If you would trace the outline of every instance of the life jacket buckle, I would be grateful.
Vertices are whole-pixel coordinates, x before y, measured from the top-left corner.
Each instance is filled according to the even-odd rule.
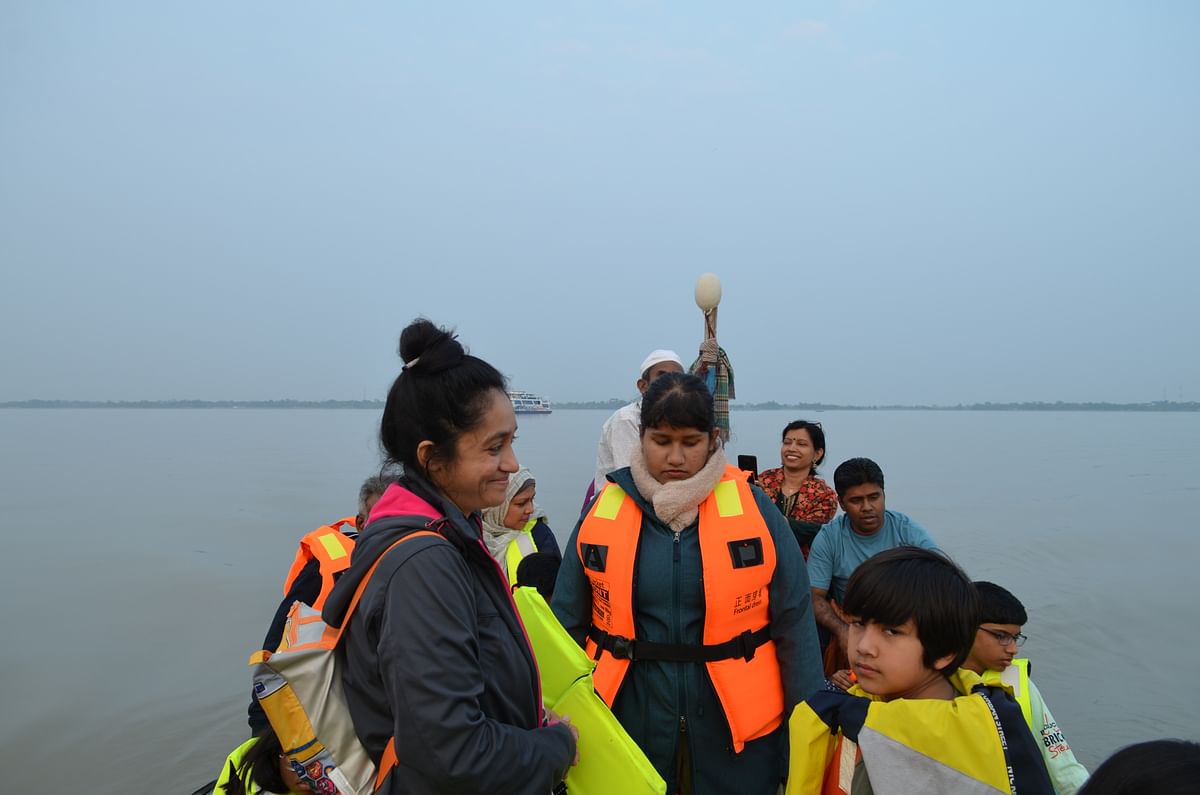
[[[610,637],[612,643],[610,652],[614,658],[619,659],[635,660],[635,654],[636,640],[620,636],[614,635]]]
[[[754,635],[751,631],[747,630],[741,633],[738,637],[738,642],[741,652],[739,656],[748,662],[754,658],[757,646],[755,642]]]

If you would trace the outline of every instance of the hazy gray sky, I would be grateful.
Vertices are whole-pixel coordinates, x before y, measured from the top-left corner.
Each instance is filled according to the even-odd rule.
[[[17,0],[0,6],[0,399],[309,399],[382,397],[398,369],[397,334],[417,314],[457,327],[467,346],[508,373],[515,385],[564,401],[628,395],[648,349],[674,346],[690,361],[703,329],[691,292],[698,274],[713,270],[724,282],[719,334],[735,366],[740,399],[848,403],[1200,399],[1200,153],[1200,4],[1192,2],[842,3],[592,3],[64,2]]]

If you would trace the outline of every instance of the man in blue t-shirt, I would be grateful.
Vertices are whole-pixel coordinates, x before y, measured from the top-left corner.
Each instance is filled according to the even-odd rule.
[[[807,562],[815,617],[820,628],[828,632],[845,650],[848,626],[832,603],[841,601],[848,578],[860,564],[877,553],[899,546],[909,545],[937,550],[937,546],[924,528],[904,514],[885,509],[884,476],[879,466],[868,458],[852,458],[840,464],[834,472],[834,487],[844,513],[823,526],[814,539]]]

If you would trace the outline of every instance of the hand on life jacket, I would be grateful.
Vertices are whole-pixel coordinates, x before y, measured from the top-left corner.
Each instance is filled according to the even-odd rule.
[[[544,708],[548,726],[558,724],[563,724],[570,730],[575,742],[575,755],[571,765],[573,767],[579,764],[579,729],[570,722],[570,717],[567,715],[558,716],[551,708]]]

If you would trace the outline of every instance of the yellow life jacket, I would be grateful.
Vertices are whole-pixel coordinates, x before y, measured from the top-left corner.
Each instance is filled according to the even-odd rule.
[[[1030,661],[1026,658],[1016,658],[1003,672],[991,670],[985,671],[982,675],[983,682],[990,686],[1003,686],[1010,691],[1021,708],[1022,713],[1028,726],[1033,729],[1032,703],[1029,683]]]
[[[592,673],[595,664],[566,631],[535,587],[519,587],[513,590],[513,599],[523,624],[536,660],[544,702],[549,704],[562,695],[575,682]]]
[[[519,535],[509,542],[505,551],[505,569],[510,587],[515,586],[517,582],[517,570],[522,559],[526,556],[538,551],[532,532],[538,521],[538,516],[530,518],[521,530]]]
[[[592,625],[587,644],[588,654],[598,661],[594,676],[597,691],[609,706],[613,704],[631,663],[639,659],[703,662],[721,705],[731,734],[734,753],[740,753],[746,742],[765,736],[780,726],[785,716],[782,678],[774,643],[770,638],[769,588],[775,573],[776,559],[775,545],[746,480],[749,474],[729,465],[717,485],[698,507],[698,529],[705,605],[703,645],[687,646],[650,642],[635,637],[634,572],[643,515],[636,502],[615,483],[607,484],[581,524],[577,538],[577,551],[592,590]]]
[[[214,795],[220,795],[228,791],[228,784],[233,780],[239,777],[246,792],[252,795],[259,791],[250,778],[250,772],[246,771],[245,776],[239,776],[238,771],[248,751],[258,742],[259,738],[252,737],[233,750],[226,759],[214,786],[213,791]]]
[[[567,715],[579,730],[579,763],[569,769],[565,781],[568,791],[574,795],[618,793],[633,795],[664,795],[666,783],[594,690],[592,676],[594,663],[564,629],[538,591],[531,587],[518,587],[512,595],[536,658],[544,703],[559,715]]]
[[[243,789],[249,795],[257,795],[265,791],[251,779],[251,771],[247,770],[244,775],[238,777],[238,770],[249,751],[261,739],[257,737],[252,737],[233,750],[226,759],[220,774],[215,783],[213,790],[214,795],[224,795],[228,790],[229,783],[235,778],[240,778]],[[302,795],[302,793],[293,790],[290,795]]]
[[[951,792],[960,795],[989,795],[1018,792],[1022,795],[1054,795],[1038,746],[1004,687],[987,687],[979,675],[962,668],[950,678],[959,696],[953,699],[899,699],[883,702],[854,686],[848,693],[821,690],[796,706],[789,720],[790,759],[786,795],[849,795],[859,761],[866,767],[875,795],[906,795],[910,793]]]

